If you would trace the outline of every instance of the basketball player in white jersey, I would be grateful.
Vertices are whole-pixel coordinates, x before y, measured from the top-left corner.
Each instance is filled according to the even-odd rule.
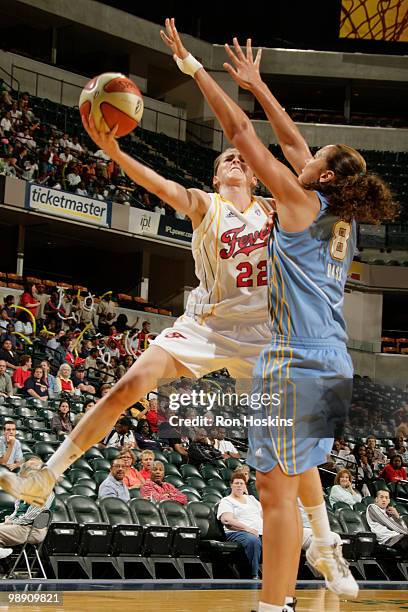
[[[180,377],[198,377],[225,366],[233,377],[249,379],[258,356],[271,337],[267,323],[267,275],[266,266],[268,230],[264,227],[268,217],[268,201],[256,198],[252,194],[258,180],[236,149],[228,149],[216,159],[213,183],[215,192],[210,194],[198,189],[189,189],[163,177],[124,153],[115,138],[117,126],[108,134],[98,132],[91,118],[85,125],[90,136],[135,182],[190,218],[193,226],[192,248],[199,285],[190,295],[185,314],[175,322],[174,326],[163,331],[107,395],[98,401],[93,411],[86,414],[41,471],[24,479],[10,473],[0,477],[1,486],[17,498],[42,506],[59,476],[91,446],[99,442],[113,426],[119,415],[151,390],[157,387],[158,381],[176,379]]]

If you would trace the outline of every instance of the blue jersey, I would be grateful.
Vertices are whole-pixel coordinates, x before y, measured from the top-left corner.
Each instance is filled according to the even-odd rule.
[[[301,232],[287,232],[281,229],[278,222],[271,234],[269,245],[269,261],[268,265],[269,289],[268,297],[273,337],[272,343],[276,336],[305,342],[319,339],[336,344],[345,344],[347,340],[346,327],[343,315],[344,287],[356,247],[356,225],[354,221],[347,222],[332,215],[328,209],[327,199],[317,192],[321,206],[320,212],[310,227]]]

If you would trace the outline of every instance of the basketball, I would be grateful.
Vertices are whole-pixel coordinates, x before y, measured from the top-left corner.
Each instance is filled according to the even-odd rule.
[[[79,109],[82,119],[92,114],[97,130],[108,132],[118,123],[117,137],[125,136],[135,129],[142,117],[143,111],[143,100],[140,90],[132,80],[120,73],[103,73],[89,81],[82,90],[79,101]]]

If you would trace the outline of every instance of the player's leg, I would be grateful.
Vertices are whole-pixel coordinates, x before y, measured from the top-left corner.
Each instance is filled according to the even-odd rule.
[[[285,600],[285,605],[282,612],[294,612],[296,609],[296,605],[297,601],[295,596],[295,592],[297,579],[298,569],[298,565],[292,568],[293,572],[292,576],[288,584]],[[298,538],[302,545],[303,542],[303,527],[302,522],[298,508],[297,507],[296,520],[296,525],[298,533]]]
[[[306,554],[308,561],[325,577],[328,588],[339,595],[351,597],[357,597],[358,591],[358,586],[348,567],[342,555],[341,546],[331,531],[326,507],[323,496],[320,478],[317,467],[305,471],[300,475],[299,496],[309,519],[311,528],[313,532],[313,540]]]
[[[259,610],[263,609],[262,604],[277,606],[282,611],[288,590],[293,583],[293,576],[297,574],[301,542],[300,532],[298,527],[299,513],[297,503],[299,480],[299,475],[287,476],[278,465],[268,473],[257,472],[256,482],[259,493],[263,511],[264,528],[263,533],[263,576],[261,602]]]
[[[2,488],[18,498],[31,503],[43,504],[50,493],[58,477],[91,446],[99,442],[114,425],[119,415],[142,397],[149,391],[155,388],[160,380],[171,380],[184,376],[192,376],[190,371],[162,348],[153,345],[136,361],[130,369],[115,385],[108,394],[99,400],[92,411],[88,412],[48,461],[44,469],[22,479],[11,473],[0,475],[0,484]]]

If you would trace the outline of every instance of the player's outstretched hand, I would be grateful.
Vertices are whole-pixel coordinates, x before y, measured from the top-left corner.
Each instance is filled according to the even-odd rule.
[[[253,86],[261,82],[259,67],[262,55],[262,49],[258,50],[255,61],[253,57],[252,44],[251,39],[247,39],[246,50],[246,56],[243,52],[238,42],[237,38],[233,38],[234,52],[227,43],[224,48],[234,65],[234,67],[228,63],[224,63],[223,66],[241,88],[251,90]]]
[[[175,18],[166,18],[165,22],[166,32],[162,30],[160,32],[161,37],[164,42],[172,51],[174,59],[177,57],[182,60],[186,58],[190,54],[186,49],[182,43],[179,35],[175,25]]]
[[[120,148],[116,139],[116,135],[118,128],[117,124],[108,132],[102,132],[96,128],[92,114],[87,118],[83,116],[82,119],[83,124],[87,132],[94,142],[102,149],[114,160],[119,153]]]

